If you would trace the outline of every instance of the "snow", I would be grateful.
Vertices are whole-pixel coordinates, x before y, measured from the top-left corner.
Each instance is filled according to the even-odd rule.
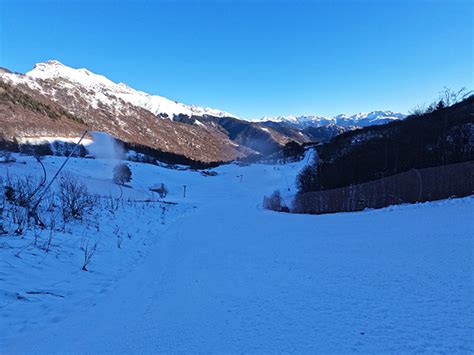
[[[87,148],[89,153],[93,156],[97,158],[102,158],[114,160],[118,160],[126,154],[123,148],[113,137],[106,133],[97,131],[93,131],[89,133],[91,134],[93,139],[91,144]],[[136,151],[132,153],[136,155]]]
[[[129,353],[276,353],[419,352],[470,353],[474,352],[473,335],[473,197],[412,205],[394,206],[378,210],[317,216],[284,214],[262,210],[262,196],[280,188],[287,204],[295,190],[294,178],[307,159],[293,164],[239,166],[231,164],[214,169],[218,176],[204,176],[198,172],[173,170],[145,164],[129,163],[133,173],[131,187],[122,189],[126,199],[143,200],[151,197],[149,187],[164,182],[170,191],[167,200],[178,204],[169,205],[163,222],[160,203],[129,202],[112,214],[104,212],[100,219],[100,232],[72,224],[69,231],[57,233],[49,254],[32,244],[32,236],[0,236],[0,329],[0,347],[4,353],[82,353],[86,352]],[[118,196],[121,192],[110,180],[112,160],[72,158],[66,169],[81,178],[91,190],[105,196]],[[88,272],[81,271],[80,242],[84,237],[101,243]],[[21,157],[27,164],[0,164],[0,174],[40,174],[40,168],[33,158]],[[51,174],[63,162],[62,157],[46,157],[43,163]],[[123,244],[119,249],[114,231],[118,227],[123,236]],[[51,294],[30,294],[31,291],[47,291]],[[183,199],[183,185],[188,186]]]
[[[48,143],[60,142],[71,143],[76,143],[79,141],[80,137],[69,137],[49,136],[45,136],[41,137],[21,137],[17,139],[21,143],[37,144]],[[93,140],[88,138],[84,138],[81,142],[82,145],[87,146],[92,144]]]

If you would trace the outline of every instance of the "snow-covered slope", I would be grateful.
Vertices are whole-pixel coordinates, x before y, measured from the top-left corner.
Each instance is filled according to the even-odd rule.
[[[472,255],[474,198],[467,198],[385,208],[380,210],[317,216],[274,213],[261,208],[262,196],[276,189],[293,192],[295,177],[306,160],[295,164],[239,166],[232,164],[216,168],[217,176],[203,176],[197,172],[172,170],[145,164],[130,163],[133,179],[130,187],[123,190],[125,200],[116,210],[106,211],[86,229],[80,222],[54,232],[49,252],[42,249],[51,231],[38,229],[20,237],[16,235],[0,236],[0,348],[3,353],[205,353],[473,353],[472,336]],[[104,199],[121,196],[120,190],[110,179],[114,161],[72,158],[65,169],[77,176]],[[31,174],[40,175],[42,170],[32,157],[20,157],[26,164],[0,164],[0,177]],[[149,187],[162,181],[169,187],[168,199],[178,205],[142,202],[150,195]],[[89,266],[89,272],[81,271],[84,240],[98,241],[98,249]],[[60,157],[46,157],[43,162],[50,176],[65,159]],[[183,185],[187,185],[187,195],[183,198]]]
[[[103,105],[116,105],[117,103],[114,97],[147,110],[156,115],[165,116],[171,119],[180,114],[191,116],[197,116],[210,115],[218,117],[225,117],[223,116],[235,117],[231,114],[220,110],[183,104],[158,95],[151,95],[142,91],[135,90],[123,83],[115,83],[102,75],[96,74],[84,68],[78,69],[72,68],[63,64],[56,60],[52,60],[45,62],[36,64],[32,70],[28,72],[23,76],[11,73],[0,73],[0,75],[12,81],[26,84],[34,89],[41,90],[41,86],[35,81],[37,79],[54,81],[56,85],[61,85],[65,87],[79,85],[89,93],[93,93],[91,103],[96,107]]]
[[[394,120],[403,119],[407,116],[400,113],[395,113],[391,111],[373,111],[368,113],[360,113],[352,115],[342,114],[332,117],[327,117],[312,115],[292,116],[294,115],[286,116],[266,117],[256,120],[256,122],[273,122],[285,124],[302,129],[309,127],[320,127],[337,124],[338,126],[347,127],[353,126],[358,127],[363,127],[388,123]]]

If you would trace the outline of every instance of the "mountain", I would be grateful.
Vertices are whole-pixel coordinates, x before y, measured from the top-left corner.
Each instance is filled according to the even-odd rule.
[[[474,94],[466,98],[448,107],[442,106],[421,114],[414,114],[403,120],[396,120],[384,125],[373,125],[341,134],[329,142],[318,147],[318,163],[308,167],[301,179],[310,182],[301,190],[304,192],[334,189],[363,183],[415,169],[421,169],[471,161],[474,161]],[[435,175],[430,179],[420,180],[420,184],[433,186],[442,185],[442,177]],[[465,171],[466,180],[471,180],[469,171]],[[460,183],[459,181],[452,181],[453,184]],[[368,116],[362,119],[373,119]]]
[[[164,97],[149,94],[141,91],[135,90],[123,83],[115,83],[104,76],[93,73],[85,68],[75,69],[64,65],[57,60],[51,60],[44,63],[36,64],[33,69],[27,73],[25,77],[31,79],[65,81],[73,85],[78,85],[88,90],[90,103],[96,106],[100,104],[116,104],[113,97],[121,99],[125,102],[145,109],[156,115],[172,119],[177,115],[198,116],[209,115],[219,117],[235,117],[230,113],[210,108],[204,108],[196,106],[183,104]]]
[[[349,126],[365,127],[385,124],[397,120],[402,120],[407,116],[400,113],[395,113],[391,111],[373,111],[368,113],[359,113],[354,115],[350,115],[342,114],[335,116],[336,124],[346,127]]]
[[[334,118],[329,118],[320,116],[312,115],[308,115],[296,116],[290,115],[287,116],[264,117],[260,119],[256,120],[256,122],[267,123],[271,122],[276,123],[283,124],[294,128],[303,129],[309,127],[319,127],[337,123]]]
[[[286,116],[266,117],[256,120],[258,122],[266,124],[275,123],[292,127],[294,128],[303,129],[310,127],[321,127],[333,125],[337,125],[343,127],[366,127],[368,126],[384,124],[395,120],[404,119],[406,116],[400,113],[395,113],[391,111],[374,111],[367,113],[360,113],[352,115],[342,114],[332,117],[328,117],[312,115],[293,116],[293,115]]]
[[[208,162],[229,161],[255,154],[260,155],[268,154],[278,150],[292,138],[258,123],[240,120],[231,114],[220,110],[187,105],[172,100],[133,89],[122,83],[115,83],[104,76],[93,73],[86,69],[74,69],[54,60],[38,64],[26,74],[14,73],[4,69],[0,71],[1,92],[0,99],[0,122],[4,128],[2,132],[6,139],[30,137],[59,136],[71,137],[79,135],[83,129],[105,131],[125,142],[142,145],[165,152],[177,154],[194,160]],[[308,141],[308,137],[300,137],[299,142]]]
[[[278,132],[294,138],[301,138],[316,142],[327,142],[341,133],[359,128],[385,124],[397,120],[401,120],[405,118],[403,114],[390,111],[375,111],[367,113],[360,113],[352,115],[341,114],[334,117],[328,117],[312,115],[264,117],[255,121]]]
[[[2,133],[5,139],[19,138],[24,139],[42,137],[76,137],[86,130],[104,131],[127,143],[145,146],[161,152],[176,154],[193,160],[206,162],[229,161],[253,155],[263,156],[274,153],[292,140],[298,143],[317,142],[327,142],[339,134],[356,128],[380,124],[403,118],[402,114],[385,111],[375,111],[367,114],[341,115],[330,118],[315,115],[266,117],[256,121],[243,120],[228,112],[212,108],[184,104],[164,97],[136,90],[123,83],[116,83],[102,75],[96,74],[85,68],[75,69],[54,60],[36,64],[33,69],[25,74],[16,73],[0,68],[0,122],[4,128]]]

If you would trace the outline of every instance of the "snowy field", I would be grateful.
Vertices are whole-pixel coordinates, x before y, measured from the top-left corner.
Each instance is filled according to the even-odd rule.
[[[283,214],[261,209],[262,196],[279,188],[285,198],[295,192],[294,179],[304,162],[281,166],[255,165],[244,167],[228,165],[214,169],[218,176],[203,176],[198,172],[172,170],[145,164],[129,163],[133,173],[131,187],[123,189],[124,203],[114,212],[105,212],[97,219],[98,229],[72,223],[63,231],[55,234],[48,252],[43,249],[48,234],[39,229],[35,246],[33,230],[24,236],[0,235],[0,350],[1,354],[33,352],[50,353],[83,352],[248,353],[421,352],[470,353],[474,351],[473,273],[474,197],[420,204],[390,207],[379,210],[316,216]],[[71,159],[66,168],[86,183],[90,191],[105,196],[119,196],[123,193],[111,182],[113,160]],[[0,164],[0,176],[40,174],[42,169],[32,158],[18,157],[26,163]],[[177,205],[141,202],[151,197],[148,187],[164,182],[171,191],[166,200]],[[98,248],[87,271],[82,271],[82,244],[97,241]],[[47,157],[44,161],[50,177],[65,158]],[[187,195],[183,199],[183,184]]]

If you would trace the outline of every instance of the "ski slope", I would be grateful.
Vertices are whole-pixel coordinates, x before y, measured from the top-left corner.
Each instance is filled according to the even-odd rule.
[[[135,203],[122,209],[97,233],[102,244],[87,273],[80,270],[77,240],[83,232],[79,226],[56,238],[55,256],[44,257],[45,253],[30,246],[16,258],[15,253],[28,242],[26,238],[0,237],[0,242],[10,247],[0,248],[0,289],[4,294],[0,310],[0,348],[2,353],[40,352],[45,353],[157,353],[216,353],[413,352],[473,353],[473,222],[474,201],[472,197],[369,211],[316,216],[283,214],[261,209],[262,196],[281,188],[286,201],[294,191],[294,180],[305,161],[281,166],[257,165],[242,167],[232,164],[216,168],[217,176],[202,176],[199,172],[171,170],[150,165],[130,163],[133,175],[132,187],[124,190],[124,198],[138,200],[151,197],[147,187],[163,182],[170,188],[168,200],[178,203],[168,208],[164,222],[160,217],[160,209],[154,205]],[[121,193],[110,180],[113,160],[73,159],[66,168],[87,183],[89,189],[104,195]],[[27,164],[0,165],[0,175],[39,173],[39,167],[31,158],[22,158]],[[111,235],[115,224],[132,236],[118,249]],[[64,297],[29,295],[26,290],[49,290]],[[63,158],[47,157],[44,164],[51,173]],[[13,297],[16,292],[27,296],[26,300]],[[187,195],[183,199],[183,184]]]

